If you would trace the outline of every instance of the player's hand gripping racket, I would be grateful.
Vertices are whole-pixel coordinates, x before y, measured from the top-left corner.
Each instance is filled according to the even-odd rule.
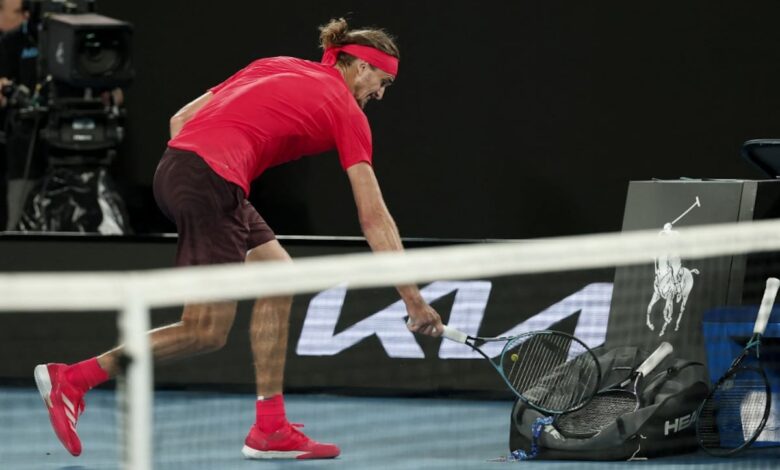
[[[566,437],[585,438],[594,436],[611,424],[624,414],[638,410],[642,405],[638,388],[643,378],[655,369],[673,350],[672,345],[664,341],[652,354],[623,381],[597,393],[590,402],[581,409],[559,416],[555,423],[556,428]]]
[[[600,366],[593,352],[579,339],[569,334],[550,330],[530,332],[516,336],[491,338],[473,337],[445,325],[443,336],[451,340],[467,345],[490,362],[511,390],[521,399],[534,408],[545,413],[557,414],[576,409],[583,406],[593,395],[597,389],[601,376]],[[479,347],[488,342],[507,342],[497,360],[493,360]]]
[[[771,402],[771,388],[764,370],[758,365],[745,365],[745,360],[753,354],[758,359],[760,341],[769,319],[780,282],[777,278],[769,278],[758,313],[753,335],[742,352],[732,363],[728,371],[716,383],[714,388],[699,408],[696,424],[696,430],[699,442],[702,448],[711,455],[720,456],[732,455],[744,449],[754,442],[763,430],[770,412]]]

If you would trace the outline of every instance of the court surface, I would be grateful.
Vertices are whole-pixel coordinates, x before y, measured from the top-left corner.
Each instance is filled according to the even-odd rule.
[[[254,405],[252,395],[202,392],[159,391],[155,395],[155,469],[320,469],[493,469],[523,467],[578,469],[622,468],[630,466],[641,468],[780,468],[780,448],[755,450],[732,459],[715,459],[701,453],[633,462],[491,462],[487,460],[506,454],[508,447],[508,431],[511,402],[412,398],[365,398],[322,395],[286,395],[288,419],[306,424],[304,431],[316,439],[339,444],[343,452],[338,459],[326,461],[245,461],[240,452],[243,440],[253,420]],[[118,468],[117,419],[114,391],[94,390],[88,395],[87,408],[79,423],[84,449],[80,457],[71,457],[61,446],[51,430],[45,409],[35,388],[2,387],[0,395],[0,469],[19,470],[85,470]]]

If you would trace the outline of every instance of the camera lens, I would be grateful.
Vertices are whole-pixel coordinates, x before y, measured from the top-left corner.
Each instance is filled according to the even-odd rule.
[[[122,67],[125,55],[123,52],[123,42],[118,38],[110,33],[103,33],[91,32],[84,35],[78,50],[78,58],[77,58],[79,69],[85,74],[91,76],[107,76],[112,74]]]

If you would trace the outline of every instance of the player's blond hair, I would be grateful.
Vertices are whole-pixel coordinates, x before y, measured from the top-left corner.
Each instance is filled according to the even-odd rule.
[[[331,19],[328,23],[319,27],[320,33],[320,46],[324,49],[341,46],[349,44],[355,44],[373,47],[387,54],[396,58],[400,58],[400,53],[393,37],[383,30],[376,28],[366,28],[350,30],[347,21],[343,18]],[[348,65],[356,58],[344,52],[339,54],[338,62]]]

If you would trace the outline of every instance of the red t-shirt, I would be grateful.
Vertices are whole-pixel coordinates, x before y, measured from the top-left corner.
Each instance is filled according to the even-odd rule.
[[[194,152],[201,156],[214,171],[225,179],[239,185],[248,196],[251,182],[268,168],[309,155],[337,149],[342,167],[346,169],[359,162],[371,162],[372,148],[370,128],[366,117],[337,69],[314,62],[290,57],[277,57],[257,60],[228,79],[210,90],[214,95],[183,127],[178,135],[167,143],[171,147]]]

